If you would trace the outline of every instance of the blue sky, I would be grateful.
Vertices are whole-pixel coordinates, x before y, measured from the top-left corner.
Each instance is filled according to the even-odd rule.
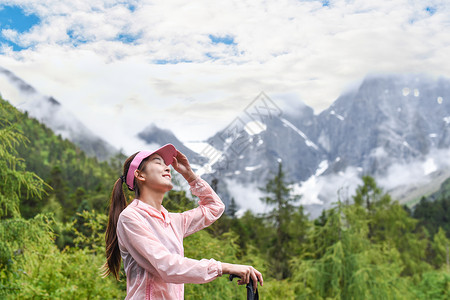
[[[40,18],[36,14],[30,13],[25,12],[21,7],[17,6],[4,6],[0,8],[0,27],[2,30],[15,30],[18,34],[22,34],[30,30],[34,26],[39,24]],[[7,38],[3,33],[0,37],[0,43],[5,44],[12,47],[14,51],[19,51],[27,48],[15,43],[14,40]]]
[[[386,1],[346,0],[265,1],[261,0],[223,1],[211,5],[210,0],[191,1],[177,0],[160,1],[118,0],[90,1],[46,0],[5,0],[0,8],[0,64],[31,84],[43,94],[52,96],[75,113],[89,128],[120,146],[127,147],[126,136],[137,132],[150,123],[173,130],[180,139],[187,141],[205,139],[229,124],[262,90],[285,111],[293,112],[304,104],[311,106],[318,113],[329,106],[346,88],[358,82],[370,73],[425,73],[436,76],[450,76],[450,4],[443,0],[396,0]],[[15,97],[5,81],[0,81],[0,91],[3,96]]]

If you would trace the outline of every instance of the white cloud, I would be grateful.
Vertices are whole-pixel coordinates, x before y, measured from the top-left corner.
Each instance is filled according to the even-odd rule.
[[[339,201],[352,201],[351,198],[355,191],[358,185],[361,185],[361,173],[359,169],[350,167],[345,170],[336,174],[332,174],[317,176],[313,175],[305,181],[298,184],[294,184],[292,187],[295,194],[301,195],[300,204],[305,206],[313,218],[317,217],[321,209],[327,209],[335,205]],[[320,210],[313,209],[315,204],[320,206]]]
[[[7,39],[13,41],[17,38],[18,34],[19,33],[15,30],[9,29],[2,29],[1,31],[1,35]]]
[[[433,180],[433,172],[438,171],[447,170],[450,166],[450,151],[447,149],[432,149],[428,155],[423,160],[419,160],[407,163],[397,163],[390,166],[386,172],[386,175],[377,177],[377,182],[384,190],[389,191],[404,186],[410,186],[427,184]]]
[[[10,0],[7,4],[16,4],[40,16],[41,22],[29,31],[14,37],[21,45],[29,48],[20,52],[12,52],[10,47],[3,45],[0,51],[0,65],[11,70],[45,94],[54,96],[71,110],[92,129],[111,139],[116,139],[110,129],[127,127],[128,131],[134,133],[151,122],[173,130],[182,140],[204,139],[225,126],[262,91],[275,100],[271,95],[289,95],[290,101],[301,100],[319,112],[333,102],[347,85],[360,79],[370,72],[422,72],[449,76],[450,26],[448,19],[450,8],[446,1],[332,1],[328,7],[323,7],[320,1],[223,1],[212,4],[208,1],[66,1]],[[233,38],[233,44],[213,43],[209,35]],[[133,41],[127,44],[116,38],[124,34]],[[158,65],[154,62],[165,61],[186,63]]]
[[[264,213],[268,213],[272,208],[265,204],[259,199],[265,195],[258,189],[258,187],[254,184],[242,184],[242,183],[232,179],[226,179],[226,183],[229,188],[228,189],[230,193],[230,197],[235,199],[236,203],[239,205],[238,214],[242,214],[246,211],[249,210],[257,214]]]

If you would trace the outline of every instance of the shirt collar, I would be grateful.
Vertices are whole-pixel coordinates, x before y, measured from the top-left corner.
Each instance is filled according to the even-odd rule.
[[[154,217],[160,219],[167,224],[171,223],[170,222],[169,213],[162,205],[161,207],[161,211],[158,211],[157,209],[150,205],[138,199],[136,199],[132,202],[135,202],[135,206],[140,209],[146,212],[149,216]]]

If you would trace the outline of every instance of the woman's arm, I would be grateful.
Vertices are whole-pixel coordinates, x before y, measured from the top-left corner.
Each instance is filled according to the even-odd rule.
[[[174,159],[173,165],[174,169],[178,172],[187,180],[191,187],[191,192],[200,198],[199,204],[200,206],[192,210],[183,213],[185,224],[185,236],[189,235],[208,226],[221,216],[225,208],[223,203],[208,183],[200,178],[193,172],[185,155],[184,155],[179,151],[177,151],[177,155]],[[237,282],[240,284],[248,284],[251,278],[253,280],[254,286],[254,290],[256,291],[258,280],[261,286],[263,285],[263,277],[261,273],[251,266],[226,263],[221,262],[221,272],[224,274],[233,274],[239,276],[241,279]]]
[[[181,174],[189,183],[192,194],[199,197],[199,207],[182,213],[183,235],[185,237],[202,229],[210,225],[222,215],[225,209],[225,206],[219,197],[209,185],[208,183],[199,177],[193,172],[185,155],[178,151],[173,163],[172,164],[175,170]]]

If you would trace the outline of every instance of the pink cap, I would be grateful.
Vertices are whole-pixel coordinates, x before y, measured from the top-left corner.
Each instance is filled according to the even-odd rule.
[[[177,155],[177,151],[175,147],[171,144],[167,144],[152,152],[150,151],[141,151],[135,156],[130,165],[126,178],[126,183],[130,190],[134,190],[134,173],[144,159],[156,153],[160,155],[163,159],[166,165],[172,164],[173,158]]]

